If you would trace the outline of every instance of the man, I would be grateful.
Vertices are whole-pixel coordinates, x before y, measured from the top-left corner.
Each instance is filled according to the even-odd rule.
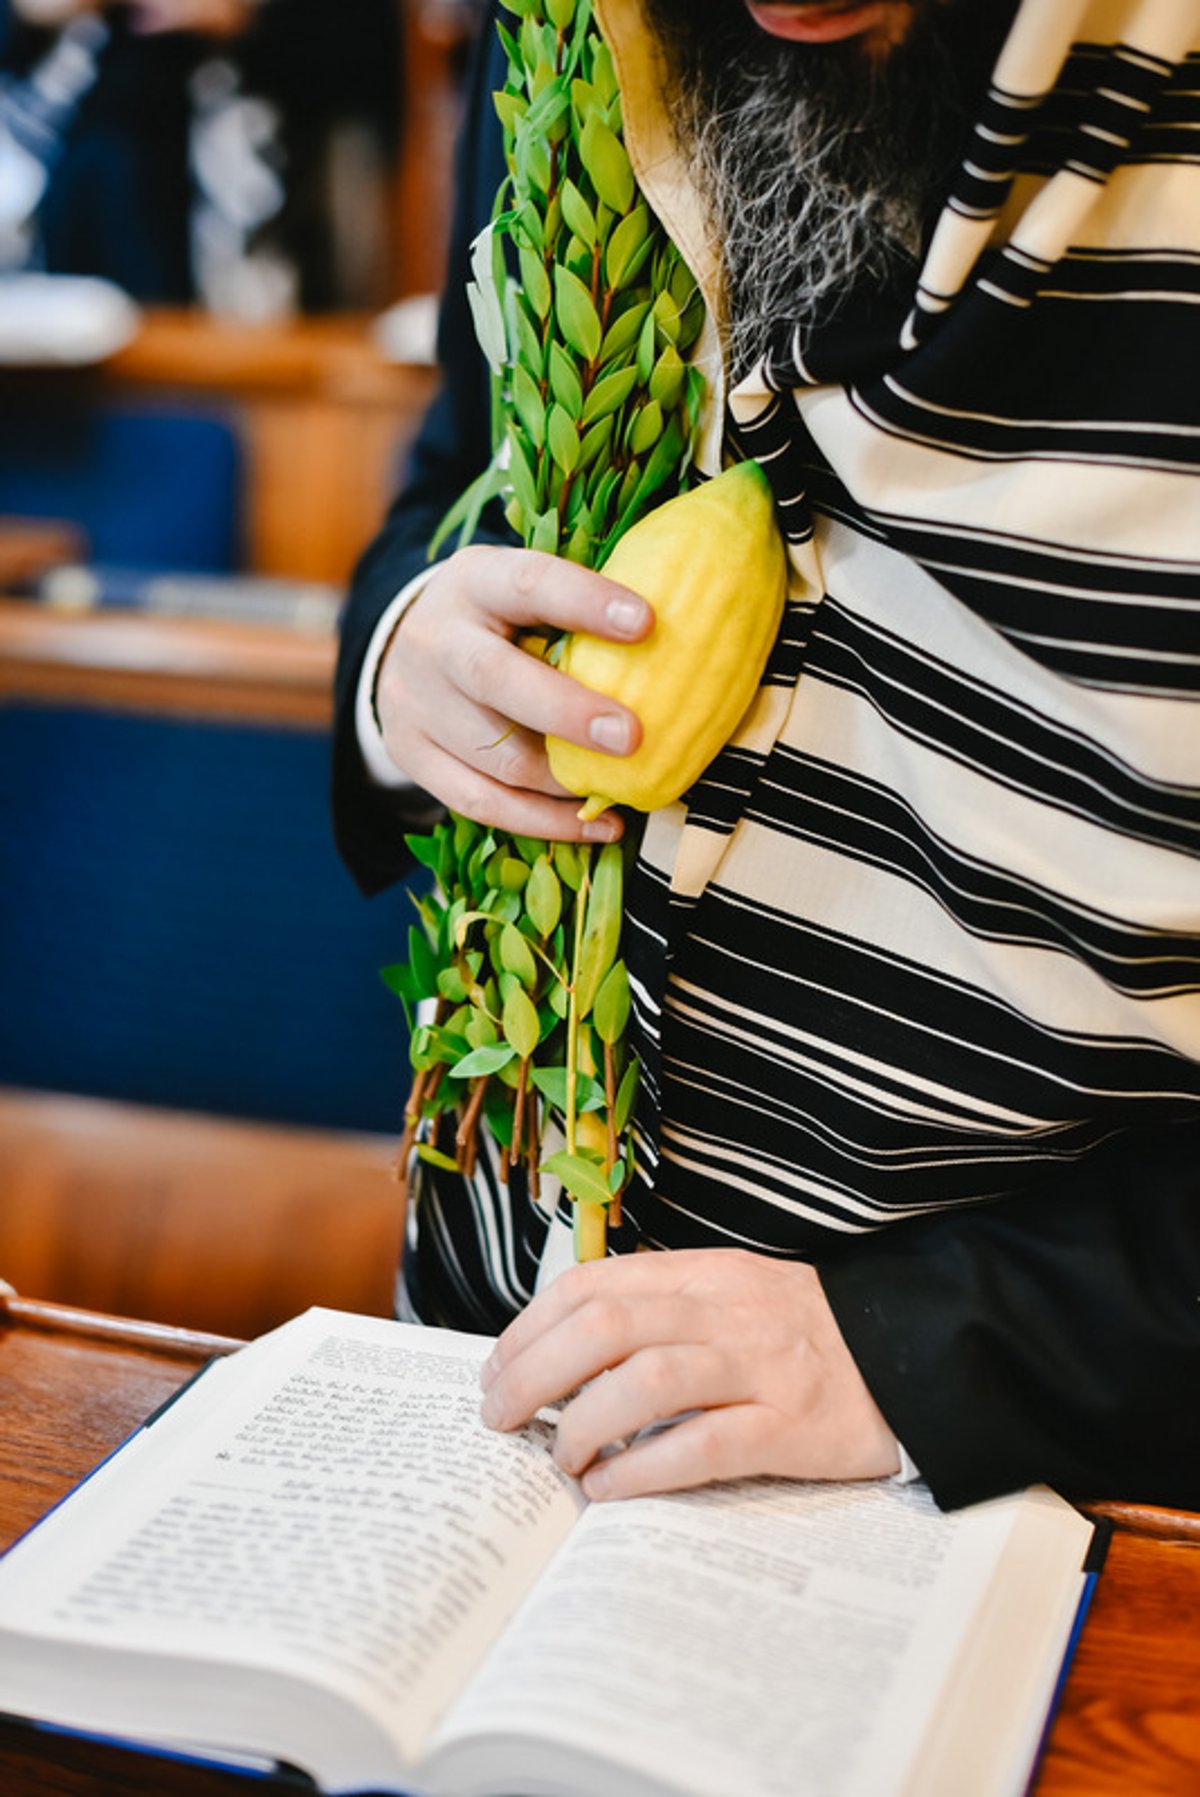
[[[718,364],[704,452],[755,454],[769,473],[793,566],[791,600],[758,707],[686,800],[648,819],[630,892],[628,936],[645,1084],[635,1180],[614,1259],[546,1282],[563,1230],[484,1176],[470,1198],[441,1184],[424,1194],[409,1289],[431,1319],[498,1327],[539,1272],[545,1288],[503,1333],[487,1376],[484,1418],[505,1429],[583,1384],[559,1422],[559,1458],[601,1498],[765,1471],[803,1477],[873,1477],[897,1471],[905,1448],[946,1505],[1045,1478],[1068,1490],[1200,1503],[1200,1213],[1194,1164],[1200,1133],[1198,613],[1200,552],[1196,395],[1179,378],[1195,362],[1200,24],[1187,0],[1149,7],[1040,0],[904,0],[870,5],[606,0],[598,8],[622,81],[628,141],[647,194],[725,318],[726,420]],[[443,332],[451,381],[419,447],[413,481],[359,572],[343,635],[336,787],[342,844],[368,890],[402,871],[399,825],[437,800],[520,833],[577,838],[618,833],[618,817],[582,827],[544,762],[544,732],[628,753],[639,721],[517,652],[513,634],[536,622],[635,639],[653,626],[645,605],[601,577],[484,539],[406,588],[435,520],[487,454],[483,385],[464,358],[463,244],[487,217],[500,167],[486,125],[476,124],[463,152],[464,206]],[[683,1413],[686,1420],[605,1457],[651,1421]]]

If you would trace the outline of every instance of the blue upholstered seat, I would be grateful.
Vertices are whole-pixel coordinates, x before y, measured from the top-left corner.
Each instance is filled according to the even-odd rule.
[[[241,456],[233,427],[218,414],[195,411],[98,407],[77,393],[48,401],[44,385],[31,386],[28,409],[9,400],[0,413],[0,514],[69,519],[85,531],[94,560],[132,568],[223,573],[239,565],[241,527],[239,495],[242,479]]]
[[[405,1086],[404,1014],[378,979],[378,967],[402,956],[412,909],[402,892],[363,901],[335,855],[326,816],[327,745],[319,733],[154,719],[39,705],[0,706],[0,1082],[320,1126],[399,1130]]]

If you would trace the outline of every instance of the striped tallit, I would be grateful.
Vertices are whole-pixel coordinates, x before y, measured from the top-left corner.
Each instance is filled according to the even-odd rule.
[[[918,279],[822,332],[781,331],[751,375],[726,395],[711,338],[703,349],[713,391],[704,456],[755,455],[770,475],[791,557],[791,600],[758,700],[734,738],[683,803],[649,818],[631,891],[628,947],[645,1078],[637,1128],[637,1172],[616,1247],[730,1244],[795,1255],[941,1207],[973,1205],[1022,1191],[1119,1132],[1196,1117],[1200,1100],[1200,481],[1200,8],[1191,0],[1023,0]],[[469,1205],[444,1185],[425,1193],[421,1252],[409,1264],[433,1315],[495,1327],[529,1292],[547,1224],[519,1187],[506,1194],[485,1170]],[[719,262],[671,130],[658,63],[636,0],[597,0],[623,83],[630,148],[647,194],[717,304]]]

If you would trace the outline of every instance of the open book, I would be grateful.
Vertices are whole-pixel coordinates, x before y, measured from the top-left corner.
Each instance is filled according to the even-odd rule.
[[[506,1437],[478,1424],[478,1371],[490,1342],[318,1309],[211,1366],[0,1562],[0,1710],[130,1742],[235,1762],[255,1757],[302,1767],[327,1791],[422,1791],[456,1797],[665,1797],[989,1796],[1023,1789],[1084,1587],[1090,1524],[1046,1490],[943,1516],[922,1486],[827,1486],[758,1479],[670,1497],[590,1506],[551,1460],[552,1418]]]

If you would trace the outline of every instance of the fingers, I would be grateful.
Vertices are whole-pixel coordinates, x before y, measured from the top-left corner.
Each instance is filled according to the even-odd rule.
[[[757,1405],[745,1403],[700,1413],[650,1437],[593,1467],[583,1478],[583,1492],[589,1499],[602,1501],[685,1489],[721,1480],[743,1478],[769,1469],[764,1460],[764,1416]]]
[[[629,589],[597,573],[560,558],[530,550],[497,550],[470,548],[459,552],[446,566],[469,592],[474,605],[511,629],[547,624],[556,629],[585,632],[616,641],[639,641],[653,626],[653,611],[646,601]]]
[[[569,800],[575,798],[551,774],[544,738],[484,705],[463,705],[448,713],[437,744],[449,755],[506,786]]]
[[[543,741],[548,735],[619,757],[635,753],[642,740],[641,722],[627,707],[578,683],[520,648],[512,638],[526,624],[587,631],[616,640],[635,641],[653,627],[652,609],[635,594],[595,573],[554,557],[511,549],[475,548],[461,551],[441,567],[403,616],[380,666],[375,696],[385,744],[394,764],[451,808],[497,827],[566,840],[612,840],[620,834],[620,822],[608,814],[597,829],[581,826],[549,769]],[[550,812],[530,794],[564,800]],[[502,801],[496,788],[513,788],[516,798]]]
[[[478,704],[487,704],[538,735],[553,735],[602,752],[621,756],[634,753],[641,742],[641,725],[635,714],[617,701],[593,691],[528,654],[496,632],[476,630],[464,635],[456,672],[460,689]]]
[[[480,1379],[485,1391],[522,1354],[569,1317],[602,1295],[614,1301],[666,1297],[676,1292],[694,1265],[695,1257],[689,1250],[672,1254],[637,1254],[573,1265],[552,1281],[503,1331]],[[563,1395],[573,1387],[566,1383],[557,1396]]]
[[[620,1367],[641,1349],[690,1340],[688,1301],[670,1296],[651,1302],[604,1296],[592,1299],[510,1359],[486,1391],[481,1414],[486,1425],[502,1430],[520,1427],[544,1405],[556,1402],[609,1368]],[[641,1421],[656,1420],[648,1412]],[[662,1414],[674,1414],[677,1404]]]
[[[457,759],[429,740],[420,738],[404,756],[403,769],[422,789],[431,792],[453,811],[506,833],[542,839],[578,842],[604,842],[618,839],[624,829],[619,815],[608,811],[598,818],[582,824],[578,816],[581,801],[575,795],[563,800],[541,792],[514,788]]]
[[[564,1409],[557,1423],[554,1458],[567,1473],[581,1475],[604,1448],[633,1437],[646,1428],[692,1410],[720,1407],[745,1397],[733,1361],[708,1344],[662,1345],[639,1351],[619,1367],[597,1377]]]

